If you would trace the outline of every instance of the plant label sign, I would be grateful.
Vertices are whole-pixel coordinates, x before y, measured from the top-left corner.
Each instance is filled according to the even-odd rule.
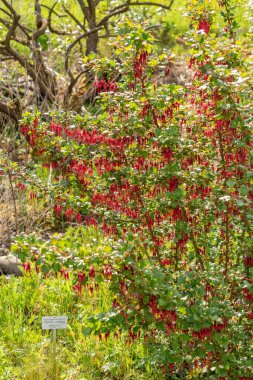
[[[67,328],[67,324],[68,318],[67,316],[44,316],[46,317],[42,317],[42,329],[45,330],[50,330],[65,329]]]

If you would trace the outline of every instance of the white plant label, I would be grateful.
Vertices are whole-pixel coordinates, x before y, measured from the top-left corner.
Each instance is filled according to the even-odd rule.
[[[65,329],[67,328],[67,324],[68,318],[67,316],[44,316],[46,317],[42,317],[42,329],[45,330],[50,330]]]

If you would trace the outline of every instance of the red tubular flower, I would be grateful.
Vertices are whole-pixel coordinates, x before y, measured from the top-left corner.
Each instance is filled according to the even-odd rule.
[[[92,266],[91,265],[89,272],[89,276],[90,278],[94,278],[96,274],[95,268]]]
[[[175,177],[171,177],[173,178],[169,179],[168,190],[172,192],[173,192],[177,189],[179,184],[179,180]]]
[[[20,128],[20,132],[25,136],[27,136],[29,132],[29,126],[27,125],[21,125]]]
[[[35,269],[37,274],[41,273],[40,272],[40,268],[37,264],[35,267]]]
[[[105,333],[105,339],[107,343],[110,333],[111,332],[106,332],[108,333]]]
[[[248,320],[249,319],[253,319],[253,312],[248,312],[247,315]]]
[[[37,118],[36,117],[33,121],[33,125],[35,129],[38,127],[39,122]]]
[[[26,190],[25,189],[25,185],[19,182],[18,184],[17,182],[17,188],[21,190],[22,191]]]
[[[22,266],[24,270],[28,273],[32,272],[31,271],[31,265],[29,261],[24,263],[23,262]]]
[[[80,295],[82,292],[82,286],[79,282],[75,284],[75,286],[74,284],[72,288],[73,290],[76,294],[76,295]]]
[[[85,277],[85,273],[81,272],[78,272],[77,276],[78,280],[78,283],[82,284],[84,281]]]
[[[90,296],[92,296],[94,289],[91,285],[89,288],[89,292]]]
[[[246,299],[251,302],[253,301],[253,295],[249,292],[247,288],[243,288],[242,291],[243,294]]]
[[[214,330],[219,332],[225,329],[226,328],[226,324],[227,324],[225,320],[223,323],[219,323],[215,322],[213,326]]]
[[[67,269],[63,268],[61,268],[60,271],[61,277],[62,277],[67,280],[69,280],[69,271]]]
[[[31,201],[39,199],[38,198],[38,197],[36,193],[32,192],[30,192],[30,199]]]
[[[251,267],[253,266],[253,257],[245,257],[244,262],[246,266]]]
[[[60,205],[55,205],[54,207],[54,211],[57,217],[60,217],[61,215],[62,210],[62,206]]]
[[[60,124],[52,123],[51,123],[50,127],[51,131],[53,131],[55,135],[59,135],[57,136],[61,135],[62,129],[63,129],[61,125]]]
[[[169,259],[164,259],[166,260],[161,260],[162,265],[167,266],[171,264],[171,260]]]
[[[164,148],[163,147],[162,154],[163,158],[167,161],[166,162],[170,163],[171,159],[173,155],[173,151],[168,147]]]
[[[67,221],[71,221],[71,218],[74,211],[71,207],[69,210],[68,208],[65,212],[65,216],[66,214]]]
[[[199,22],[198,26],[198,30],[202,30],[203,31],[207,34],[208,34],[210,30],[210,26],[211,26],[209,22],[208,22],[206,18],[202,18]]]
[[[78,212],[76,212],[75,217],[76,222],[79,224],[83,223],[82,222],[82,215]]]
[[[172,210],[172,219],[175,223],[178,220],[182,219],[183,215],[182,217],[182,212],[180,208],[179,207],[178,205],[176,208]]]

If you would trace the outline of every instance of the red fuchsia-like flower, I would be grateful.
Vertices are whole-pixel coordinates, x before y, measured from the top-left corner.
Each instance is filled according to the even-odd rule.
[[[248,312],[247,315],[248,320],[249,319],[253,319],[253,312]]]
[[[251,302],[253,301],[253,295],[249,292],[247,288],[243,288],[242,291],[243,294],[246,299]]]
[[[75,217],[76,222],[79,224],[83,223],[82,222],[82,215],[78,212],[76,212]]]
[[[192,332],[192,336],[198,338],[202,340],[207,337],[211,336],[212,330],[211,326],[210,328],[204,328],[198,331],[194,331]]]
[[[134,75],[135,78],[141,78],[143,74],[143,67],[146,63],[147,62],[148,54],[146,51],[142,51],[139,56],[135,61],[133,65]]]
[[[61,268],[60,271],[61,277],[67,280],[69,280],[69,270],[65,269],[66,268]]]
[[[221,323],[219,323],[215,322],[213,326],[214,330],[219,332],[225,329],[227,325],[227,322],[225,320]]]
[[[35,267],[35,269],[37,274],[41,273],[40,272],[40,268],[37,264]]]
[[[244,261],[246,266],[251,267],[253,266],[253,257],[245,257]]]
[[[80,295],[82,292],[82,284],[78,282],[77,284],[76,282],[75,286],[74,284],[72,288],[76,295]]]
[[[110,330],[109,332],[105,333],[105,339],[107,343],[110,333]]]
[[[32,272],[31,271],[31,265],[29,261],[24,263],[23,262],[22,266],[24,270],[28,273]]]
[[[108,82],[109,91],[113,92],[117,92],[118,90],[118,86],[116,82]]]
[[[68,208],[65,212],[65,216],[66,214],[67,221],[71,221],[72,216],[74,211],[71,207],[69,210]]]
[[[17,188],[22,191],[26,190],[25,189],[25,185],[19,182],[18,184],[17,182]]]
[[[90,286],[89,289],[89,295],[92,296],[94,291],[94,290],[93,286]]]
[[[85,277],[85,273],[83,272],[78,272],[77,276],[78,280],[78,283],[82,284],[84,281]]]
[[[31,201],[39,199],[38,198],[38,197],[36,193],[32,192],[30,192],[30,199]]]
[[[96,80],[94,83],[94,87],[97,89],[98,93],[102,92],[106,92],[107,90],[107,82],[103,79],[99,80]]]
[[[170,178],[168,182],[169,182],[168,185],[168,190],[171,192],[173,192],[177,189],[179,185],[179,180],[175,177],[171,177],[173,178]]]
[[[116,82],[112,81],[106,81],[106,80],[102,78],[101,80],[95,80],[94,85],[95,89],[96,88],[99,94],[101,92],[106,92],[108,91],[113,92],[117,92],[118,90],[118,86]]]
[[[33,121],[33,125],[35,129],[38,127],[39,122],[38,118],[35,118]]]
[[[60,217],[62,212],[62,206],[58,204],[54,206],[54,211],[57,217]]]
[[[171,159],[173,155],[173,151],[168,147],[164,148],[163,147],[162,154],[162,155],[164,159],[165,161],[166,159],[166,162],[170,163]]]
[[[25,136],[27,136],[29,132],[29,126],[27,125],[21,125],[20,128],[20,132]]]
[[[89,272],[89,276],[90,278],[94,278],[96,274],[95,268],[92,266],[91,265]]]
[[[205,17],[203,18],[199,21],[198,28],[198,30],[203,31],[207,34],[208,34],[210,30],[210,26],[211,26],[210,24]]]
[[[50,129],[50,130],[54,132],[54,134],[59,136],[60,135],[61,135],[63,129],[61,125],[60,124],[52,123],[51,122]]]
[[[172,210],[172,219],[175,223],[178,220],[182,220],[183,217],[181,209],[180,209],[178,205],[176,208]]]
[[[166,266],[165,267],[170,265],[171,264],[171,260],[167,258],[168,259],[161,260],[162,265]]]

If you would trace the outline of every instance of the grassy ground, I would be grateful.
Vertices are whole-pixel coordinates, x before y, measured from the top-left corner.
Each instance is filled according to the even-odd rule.
[[[124,336],[116,340],[113,336],[109,337],[108,342],[101,341],[94,335],[85,335],[86,319],[91,313],[106,310],[111,302],[109,293],[105,286],[91,297],[86,290],[81,297],[77,297],[73,294],[71,282],[54,278],[43,280],[35,274],[21,278],[0,278],[0,324],[1,328],[0,339],[0,380],[24,379],[29,380],[47,380],[52,379],[52,345],[50,332],[41,330],[41,317],[48,315],[67,315],[69,320],[67,330],[58,330],[57,353],[57,379],[79,380],[90,379],[160,379],[161,377],[153,372],[148,363],[147,353],[141,341],[130,346],[125,344]]]

